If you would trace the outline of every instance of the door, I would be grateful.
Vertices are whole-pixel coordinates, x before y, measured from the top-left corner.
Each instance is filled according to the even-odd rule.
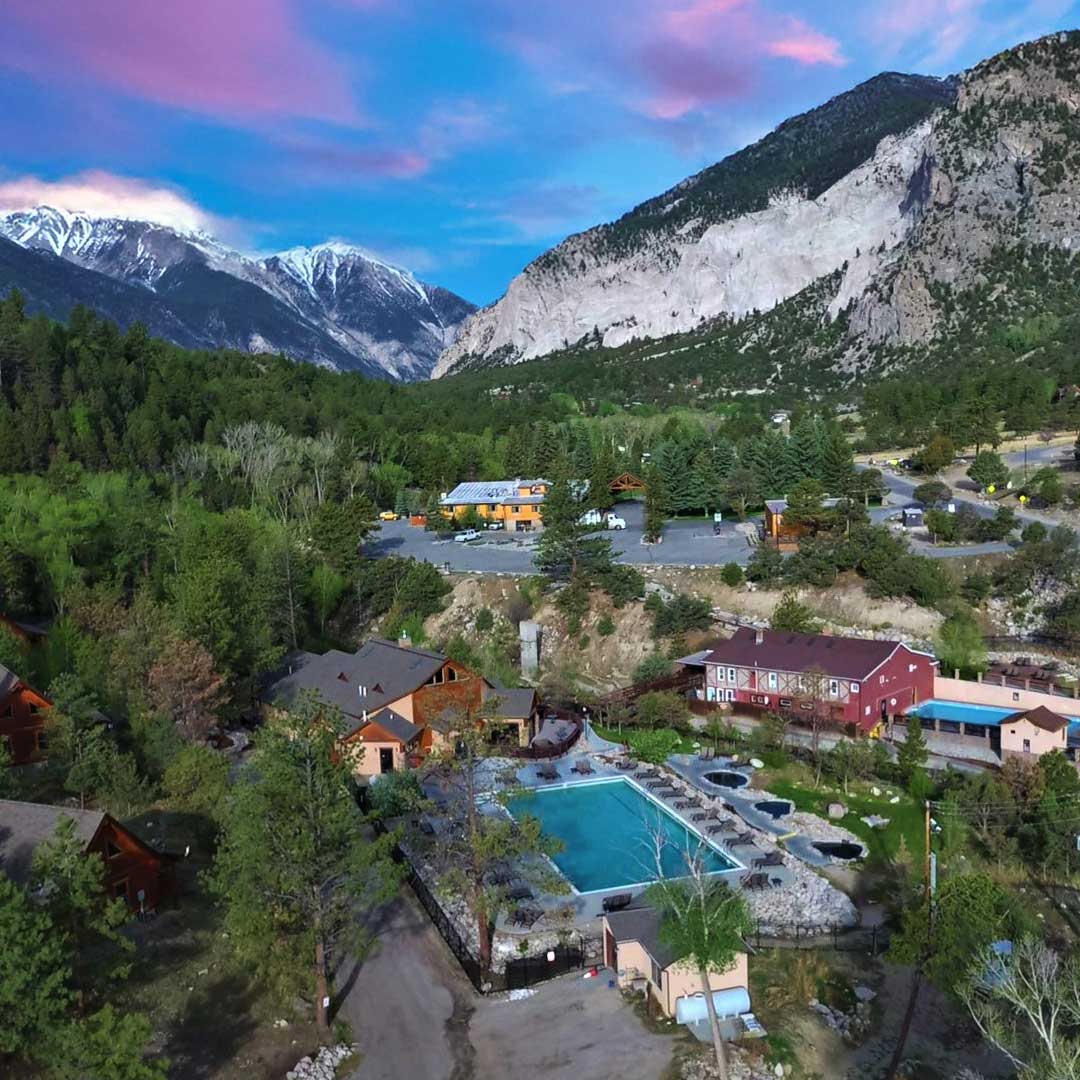
[[[392,748],[380,748],[379,754],[380,766],[380,772],[384,774],[394,771],[394,761]]]
[[[617,972],[618,970],[617,944],[612,933],[609,929],[605,934],[604,945],[604,958],[606,966]]]

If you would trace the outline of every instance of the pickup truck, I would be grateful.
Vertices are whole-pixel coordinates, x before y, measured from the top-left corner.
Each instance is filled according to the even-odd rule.
[[[615,530],[622,530],[626,528],[626,523],[625,519],[613,513],[610,512],[605,515],[604,522],[607,528]]]
[[[587,526],[602,526],[609,529],[626,529],[626,520],[611,512],[602,514],[596,509],[586,512],[579,520],[579,524]]]
[[[468,529],[459,533],[454,536],[454,542],[463,543],[475,540],[480,537],[480,533],[475,529]]]

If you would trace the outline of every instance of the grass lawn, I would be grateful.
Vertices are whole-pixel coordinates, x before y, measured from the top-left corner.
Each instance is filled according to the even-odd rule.
[[[828,820],[827,807],[831,802],[842,802],[848,809],[848,814],[836,823],[866,842],[871,862],[889,862],[896,856],[902,836],[913,858],[921,860],[924,850],[924,825],[923,808],[902,790],[879,783],[879,790],[901,795],[901,802],[890,804],[888,795],[872,796],[867,784],[850,784],[850,794],[845,795],[841,790],[824,790],[814,787],[812,779],[808,781],[778,777],[767,782],[768,790],[781,798],[791,799],[797,810],[813,813]],[[863,822],[862,817],[873,815],[889,818],[889,825],[876,830]]]
[[[626,743],[633,749],[636,737],[647,733],[646,729],[624,728],[620,731],[614,728],[609,728],[594,724],[591,729],[601,738],[616,743]],[[673,753],[688,754],[696,753],[696,746],[702,745],[703,740],[699,738],[676,734],[678,738],[678,743]]]

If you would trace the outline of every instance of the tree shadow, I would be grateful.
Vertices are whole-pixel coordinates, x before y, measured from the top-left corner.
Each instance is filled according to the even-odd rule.
[[[208,1077],[216,1072],[223,1062],[232,1060],[241,1048],[252,1036],[258,1025],[251,1012],[257,996],[251,983],[244,976],[233,973],[210,980],[193,991],[184,1008],[169,1032],[162,1052],[170,1061],[172,1075],[194,1078]]]

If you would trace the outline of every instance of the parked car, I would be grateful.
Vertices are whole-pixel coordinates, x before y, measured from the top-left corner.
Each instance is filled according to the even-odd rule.
[[[480,533],[475,529],[468,529],[459,533],[454,536],[454,541],[461,543],[472,541],[477,539],[480,537]]]
[[[613,513],[610,512],[605,515],[604,521],[606,528],[617,530],[622,530],[626,528],[626,523],[625,519]]]
[[[504,527],[501,522],[488,522],[485,527],[489,531],[493,531],[502,530]]]
[[[380,520],[389,522],[398,520],[399,515],[396,512],[388,510],[389,511],[384,511],[379,514],[379,518]]]

